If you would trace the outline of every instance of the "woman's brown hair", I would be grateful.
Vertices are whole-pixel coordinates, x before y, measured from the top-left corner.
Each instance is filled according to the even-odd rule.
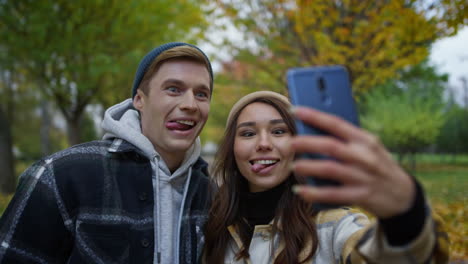
[[[265,103],[275,108],[279,113],[292,133],[296,134],[294,120],[289,111],[289,105],[283,100],[273,97],[257,97],[247,103],[230,116],[224,136],[219,146],[213,166],[212,176],[219,189],[214,199],[205,228],[204,263],[214,264],[223,263],[231,237],[227,226],[234,225],[244,245],[237,254],[237,260],[249,257],[250,238],[246,221],[242,217],[240,211],[241,198],[240,194],[249,190],[247,180],[241,175],[236,163],[233,150],[237,120],[244,107],[255,102]],[[311,220],[313,213],[311,206],[292,193],[291,187],[298,182],[292,173],[285,182],[285,190],[278,203],[273,223],[273,233],[278,234],[285,246],[276,259],[274,264],[289,264],[304,263],[312,258],[317,248],[317,233],[315,223]],[[299,255],[306,247],[306,243],[312,243],[312,247],[308,247],[303,258],[299,259]]]

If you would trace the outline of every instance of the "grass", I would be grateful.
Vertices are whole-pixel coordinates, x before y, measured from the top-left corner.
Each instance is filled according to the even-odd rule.
[[[416,172],[416,176],[423,185],[427,195],[432,201],[445,203],[462,202],[468,202],[468,167],[455,169],[452,167],[435,170],[419,170]]]
[[[437,165],[435,164],[444,165],[453,165],[464,166],[468,167],[468,155],[466,154],[452,155],[454,154],[439,154],[435,155],[435,154],[422,153],[420,154],[416,154],[416,159],[419,164],[428,164]]]

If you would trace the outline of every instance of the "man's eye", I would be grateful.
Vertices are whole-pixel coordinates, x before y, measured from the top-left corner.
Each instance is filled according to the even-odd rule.
[[[197,94],[196,92],[196,97],[204,98],[208,98],[208,94],[205,92],[198,92]]]
[[[169,91],[171,92],[174,92],[175,93],[179,91],[180,90],[176,87],[172,86],[165,89]]]

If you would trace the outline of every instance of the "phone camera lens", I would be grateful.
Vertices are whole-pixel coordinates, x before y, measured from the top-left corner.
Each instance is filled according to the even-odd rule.
[[[326,87],[325,82],[325,80],[321,77],[319,77],[318,80],[318,87],[321,92],[325,92]]]

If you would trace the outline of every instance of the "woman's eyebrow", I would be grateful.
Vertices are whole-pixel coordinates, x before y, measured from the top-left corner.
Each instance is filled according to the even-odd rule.
[[[282,119],[273,119],[275,120],[271,120],[270,123],[273,124],[285,123],[286,122]]]
[[[249,121],[251,122],[245,122],[241,123],[236,127],[237,129],[241,127],[252,126],[253,126],[257,123],[255,122]],[[285,123],[283,119],[274,119],[269,121],[270,124],[278,124]]]
[[[241,123],[236,127],[237,129],[241,127],[252,126],[253,126],[257,123],[255,122],[244,122],[242,123]]]

